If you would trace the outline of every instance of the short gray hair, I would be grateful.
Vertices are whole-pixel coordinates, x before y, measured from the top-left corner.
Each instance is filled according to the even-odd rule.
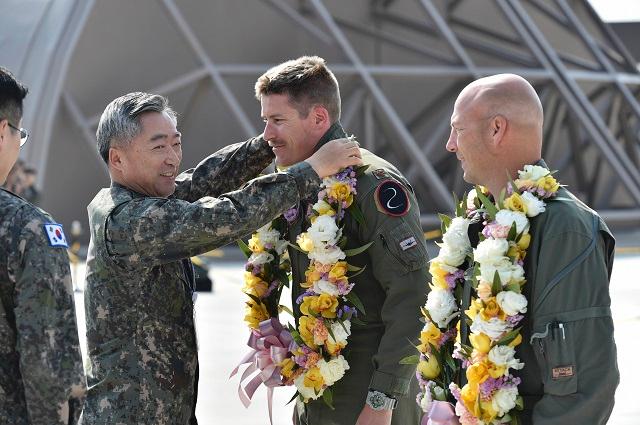
[[[141,115],[147,112],[157,112],[161,113],[166,112],[172,119],[177,120],[177,115],[168,104],[168,99],[160,95],[156,95],[142,92],[133,92],[117,98],[108,104],[101,116],[96,133],[98,153],[108,165],[109,151],[113,144],[126,144],[139,135],[142,130],[140,123]]]

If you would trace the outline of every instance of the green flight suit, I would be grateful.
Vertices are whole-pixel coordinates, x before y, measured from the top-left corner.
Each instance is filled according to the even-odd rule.
[[[347,237],[347,250],[374,242],[365,253],[346,259],[350,264],[366,268],[364,272],[353,279],[354,291],[363,303],[367,315],[359,315],[366,325],[360,326],[352,323],[352,333],[343,352],[350,367],[342,379],[332,386],[334,410],[330,409],[321,398],[307,403],[303,412],[297,412],[299,422],[310,425],[353,425],[364,406],[368,389],[375,389],[397,398],[399,404],[393,413],[393,425],[419,424],[420,412],[416,402],[418,388],[414,375],[416,366],[399,364],[402,358],[416,353],[412,343],[416,343],[423,325],[419,320],[421,307],[426,302],[428,275],[428,256],[421,226],[419,209],[411,186],[393,165],[363,149],[362,153],[363,163],[369,166],[365,174],[358,178],[355,201],[365,217],[366,226],[359,225],[347,212],[344,222],[344,233]],[[399,182],[405,189],[410,205],[409,211],[403,216],[392,216],[379,211],[375,199],[377,186],[388,180]],[[304,292],[299,283],[305,281],[305,273],[309,264],[306,254],[289,248],[293,275],[292,294],[296,323],[300,315],[299,305],[294,302]],[[295,244],[296,237],[310,226],[305,214],[298,212],[298,218],[289,226],[289,240]],[[346,136],[340,124],[335,123],[316,146],[318,147],[332,139]],[[317,201],[317,192],[309,192],[300,210]],[[403,250],[401,243],[413,237],[416,244]]]
[[[87,286],[85,296],[88,347],[91,364],[88,395],[84,413],[84,425],[103,424],[177,425],[196,424],[195,409],[197,389],[197,346],[193,319],[194,311],[193,294],[195,286],[190,257],[227,244],[272,220],[310,191],[319,190],[320,179],[308,163],[302,163],[282,173],[271,174],[254,179],[238,190],[241,185],[264,169],[273,160],[273,154],[264,139],[258,138],[224,148],[205,159],[195,168],[180,174],[176,180],[176,191],[169,199],[145,196],[116,183],[99,192],[88,207],[91,235],[87,264]]]
[[[522,324],[523,343],[516,348],[516,355],[525,365],[524,369],[513,374],[522,378],[519,390],[524,399],[524,410],[521,415],[523,424],[550,425],[587,424],[606,424],[614,405],[614,393],[619,381],[609,294],[609,281],[613,264],[614,238],[599,215],[562,187],[554,198],[546,200],[546,211],[530,219],[531,241],[524,264],[526,283],[523,293],[528,299],[528,309]],[[547,167],[543,160],[535,164]]]
[[[55,223],[50,215],[9,191],[0,188],[0,424],[25,425],[62,425],[75,424],[80,414],[86,390],[86,385],[79,344],[68,254],[64,245],[52,244],[44,224]]]

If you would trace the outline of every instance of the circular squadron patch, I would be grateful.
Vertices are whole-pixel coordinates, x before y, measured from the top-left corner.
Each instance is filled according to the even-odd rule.
[[[410,208],[410,201],[406,191],[405,187],[396,181],[388,179],[380,183],[376,189],[375,194],[375,201],[379,211],[385,214],[398,217],[406,215]]]

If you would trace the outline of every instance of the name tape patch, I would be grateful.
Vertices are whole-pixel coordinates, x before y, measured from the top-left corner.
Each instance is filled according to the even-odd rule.
[[[557,367],[552,369],[552,379],[556,380],[561,378],[574,376],[574,373],[573,366],[571,365],[569,366],[565,366]]]
[[[49,241],[50,246],[55,247],[69,247],[61,224],[53,223],[49,224],[44,224],[44,229],[46,234]]]
[[[400,248],[404,251],[405,251],[417,245],[417,241],[415,237],[412,236],[400,242]]]
[[[376,189],[375,196],[376,205],[379,211],[388,215],[398,217],[406,215],[410,208],[410,201],[404,186],[394,180],[389,179],[380,183]]]

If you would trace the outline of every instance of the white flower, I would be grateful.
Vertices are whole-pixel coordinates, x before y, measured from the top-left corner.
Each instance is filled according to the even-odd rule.
[[[509,247],[507,240],[503,239],[485,239],[484,241],[480,242],[473,252],[474,260],[482,264],[493,263],[505,257]]]
[[[519,179],[524,180],[529,180],[536,181],[541,178],[549,174],[549,170],[545,168],[540,166],[530,165],[525,165],[523,171],[519,171]]]
[[[447,230],[443,236],[443,242],[452,249],[461,250],[468,250],[471,246],[468,234],[468,228],[471,220],[460,217],[455,217],[451,222]]]
[[[480,272],[480,279],[492,285],[496,270],[500,277],[500,281],[503,286],[513,283],[521,283],[524,279],[524,269],[518,264],[512,264],[510,259],[507,257],[502,257],[493,262],[481,263]]]
[[[440,387],[436,385],[433,389],[434,396],[436,400],[445,401],[446,401],[446,394],[443,388]]]
[[[314,388],[308,387],[304,385],[304,380],[305,374],[302,374],[295,379],[294,380],[294,384],[301,395],[305,399],[311,399],[316,400],[321,396],[325,389],[321,389],[318,394],[316,394]]]
[[[336,285],[329,281],[322,279],[316,282],[315,282],[313,286],[313,290],[316,294],[320,294],[325,293],[334,296],[338,296],[340,293]]]
[[[315,248],[318,245],[314,245],[314,249],[308,254],[309,258],[322,264],[331,264],[335,263],[340,260],[346,258],[345,253],[339,248],[334,246],[330,247],[324,247]]]
[[[278,254],[281,255],[286,251],[288,244],[288,242],[284,240],[278,240],[275,245],[275,249]]]
[[[495,392],[492,398],[492,406],[494,410],[498,412],[498,417],[502,416],[507,413],[515,407],[516,403],[516,399],[518,395],[518,391],[516,387],[504,387]]]
[[[515,211],[505,210],[504,209],[499,211],[496,215],[495,219],[500,225],[507,226],[511,227],[515,221],[516,225],[516,230],[518,234],[529,229],[529,221],[524,213]]]
[[[545,211],[545,203],[541,200],[531,193],[526,191],[521,195],[524,205],[525,203],[527,213],[525,214],[529,217],[534,217]]]
[[[519,313],[525,313],[527,310],[527,306],[528,302],[525,296],[512,291],[504,291],[497,294],[497,302],[501,308],[507,315],[511,316],[515,315]]]
[[[430,409],[432,401],[431,393],[428,387],[426,389],[423,396],[420,401],[420,406],[423,412],[427,413]]]
[[[280,234],[278,231],[271,228],[271,224],[269,223],[256,231],[260,240],[263,245],[270,244],[275,247],[277,242],[280,240]]]
[[[445,328],[450,320],[457,316],[454,314],[457,310],[456,302],[453,294],[448,291],[438,288],[434,288],[429,294],[425,306],[431,316],[432,320],[441,328]]]
[[[478,334],[479,333],[483,333],[487,335],[490,339],[494,341],[498,341],[501,337],[505,331],[509,330],[509,324],[495,317],[490,318],[488,321],[483,320],[478,314],[470,327],[471,332]]]
[[[330,216],[322,215],[317,217],[313,224],[309,228],[307,232],[308,237],[313,241],[314,246],[319,246],[324,244],[331,245],[335,245],[339,238],[340,231],[336,223],[335,219]]]
[[[461,249],[449,247],[448,245],[444,244],[441,248],[437,257],[434,261],[438,261],[439,262],[453,267],[458,266],[463,263],[468,253],[468,249]]]
[[[332,385],[343,377],[345,373],[345,371],[349,369],[349,365],[342,355],[340,355],[337,357],[332,359],[327,363],[323,358],[317,364],[324,381],[327,386],[331,386]]]
[[[489,360],[498,366],[504,366],[507,368],[517,369],[521,369],[524,367],[524,363],[519,362],[515,357],[515,349],[512,347],[504,345],[506,346],[496,346],[492,348],[488,354]],[[508,370],[505,368],[505,375],[508,375]]]
[[[328,338],[330,343],[337,344],[346,343],[347,339],[351,333],[351,323],[348,319],[342,322],[342,326],[339,322],[335,322],[331,324],[331,332]],[[333,338],[331,335],[332,332]]]
[[[249,258],[248,257],[247,263],[253,267],[259,266],[268,263],[274,259],[273,255],[267,252],[253,252]]]
[[[468,192],[466,203],[466,206],[467,210],[476,210],[475,201],[477,194],[475,187]]]

